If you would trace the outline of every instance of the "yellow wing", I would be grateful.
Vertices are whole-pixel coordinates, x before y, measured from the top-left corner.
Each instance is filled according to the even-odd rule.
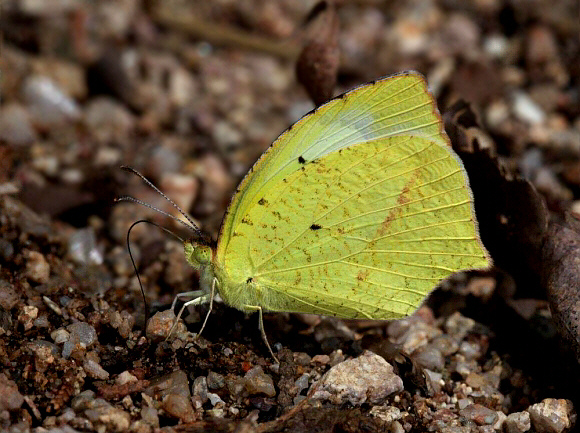
[[[380,80],[357,88],[334,99],[305,116],[281,135],[254,165],[240,185],[228,209],[221,227],[217,250],[218,261],[223,262],[226,258],[233,232],[250,209],[271,187],[301,168],[304,162],[308,162],[324,156],[332,152],[360,143],[387,137],[401,135],[425,137],[442,146],[448,145],[447,139],[442,130],[442,125],[431,96],[428,92],[425,80],[418,72],[407,72]]]
[[[397,318],[411,313],[438,282],[459,269],[488,267],[488,257],[479,239],[466,175],[461,164],[450,148],[425,137],[395,136],[364,142],[326,154],[303,164],[301,168],[260,188],[249,187],[257,195],[234,227],[221,263],[230,283],[235,284],[251,281],[263,292],[258,297],[266,310],[306,312],[344,317]]]

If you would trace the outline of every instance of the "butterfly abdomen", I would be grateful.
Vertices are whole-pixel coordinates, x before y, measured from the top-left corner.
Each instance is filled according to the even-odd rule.
[[[250,306],[260,306],[266,311],[279,311],[279,304],[276,300],[276,293],[269,288],[262,285],[257,282],[251,277],[246,278],[246,280],[241,282],[235,282],[223,274],[221,279],[218,277],[219,282],[218,289],[220,296],[225,303],[233,307],[246,312],[252,312],[256,310],[247,307]]]

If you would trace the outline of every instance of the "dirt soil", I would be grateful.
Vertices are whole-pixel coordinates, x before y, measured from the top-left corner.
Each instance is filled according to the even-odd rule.
[[[572,432],[580,399],[580,237],[575,212],[580,213],[580,8],[577,1],[480,0],[465,3],[448,0],[414,1],[337,0],[335,4],[285,0],[268,1],[124,0],[91,2],[64,0],[45,2],[6,0],[0,6],[1,55],[0,108],[0,430],[10,432],[376,432]],[[265,314],[265,330],[280,363],[273,361],[259,334],[257,315],[247,315],[216,301],[203,334],[196,337],[209,306],[190,307],[170,338],[165,338],[175,318],[171,306],[176,293],[199,289],[198,276],[185,260],[180,240],[149,224],[139,224],[131,231],[130,244],[147,301],[145,306],[127,248],[128,228],[146,218],[186,239],[193,235],[173,219],[136,203],[114,201],[128,195],[177,217],[176,209],[137,177],[120,169],[121,164],[136,168],[191,215],[203,231],[215,241],[227,204],[244,174],[279,134],[322,101],[365,83],[406,69],[423,73],[438,103],[454,148],[463,160],[471,182],[482,238],[496,265],[492,270],[460,273],[443,282],[414,315],[396,322],[344,320],[299,314]]]

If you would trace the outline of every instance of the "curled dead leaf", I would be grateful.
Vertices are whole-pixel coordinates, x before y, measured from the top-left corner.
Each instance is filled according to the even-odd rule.
[[[306,89],[313,102],[318,106],[329,100],[332,96],[336,81],[340,53],[338,45],[339,25],[339,20],[333,3],[329,1],[323,1],[315,5],[307,20],[308,27],[303,48],[296,64],[296,72],[298,80]]]

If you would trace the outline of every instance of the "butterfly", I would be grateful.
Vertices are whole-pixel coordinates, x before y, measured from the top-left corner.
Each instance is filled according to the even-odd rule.
[[[217,291],[225,303],[245,312],[258,312],[261,333],[272,355],[276,359],[264,332],[262,312],[301,312],[345,318],[396,319],[411,314],[437,284],[458,270],[490,267],[491,260],[480,239],[467,176],[460,160],[451,148],[433,98],[422,75],[412,71],[392,76],[361,86],[339,96],[310,112],[289,128],[264,152],[239,185],[226,211],[215,247],[201,238],[184,242],[185,256],[190,265],[200,271],[200,290],[177,295],[195,298],[185,303],[179,315],[186,306],[210,302],[210,309]]]

